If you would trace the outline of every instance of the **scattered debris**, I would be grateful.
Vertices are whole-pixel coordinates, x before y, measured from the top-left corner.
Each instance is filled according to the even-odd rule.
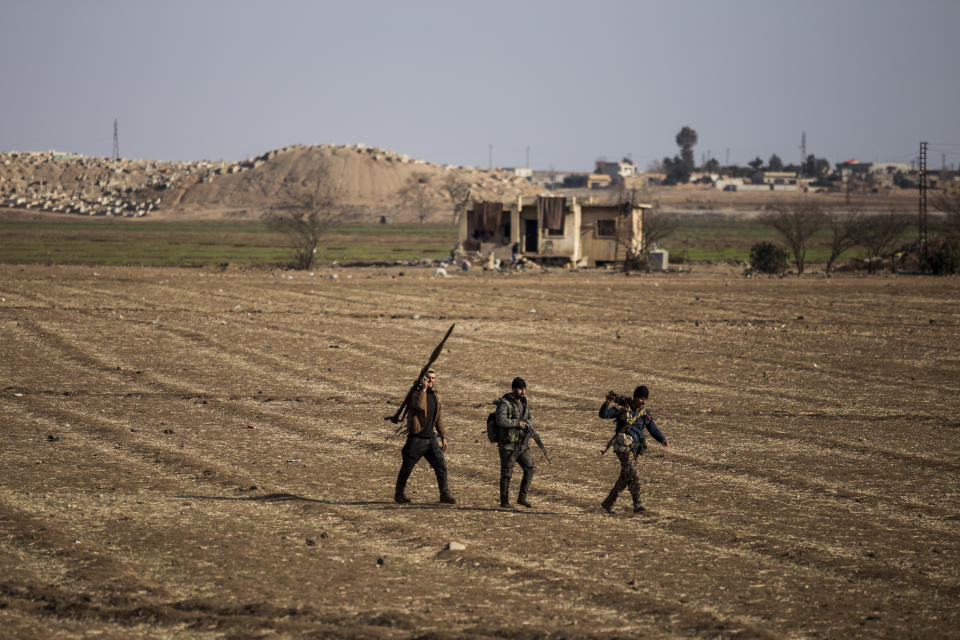
[[[466,550],[466,546],[459,542],[453,541],[449,541],[444,548],[451,551],[462,551]]]

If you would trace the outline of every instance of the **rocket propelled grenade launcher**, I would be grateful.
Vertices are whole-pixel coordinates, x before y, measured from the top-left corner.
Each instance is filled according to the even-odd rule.
[[[383,418],[390,421],[395,424],[401,424],[401,426],[394,432],[394,436],[401,431],[403,427],[402,422],[405,420],[407,407],[412,393],[419,382],[438,358],[445,343],[455,327],[455,322],[449,328],[444,337],[432,352],[428,361],[422,368],[414,383],[408,391],[404,399],[401,404],[393,415]]]

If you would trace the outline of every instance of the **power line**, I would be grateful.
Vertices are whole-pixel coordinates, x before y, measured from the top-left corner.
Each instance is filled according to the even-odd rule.
[[[919,178],[918,182],[919,196],[918,229],[918,242],[922,261],[921,264],[925,266],[927,263],[927,150],[927,142],[920,142],[918,161],[919,167]]]
[[[115,117],[114,122],[113,141],[113,145],[112,158],[115,160],[119,160],[120,158],[118,136],[118,121]]]

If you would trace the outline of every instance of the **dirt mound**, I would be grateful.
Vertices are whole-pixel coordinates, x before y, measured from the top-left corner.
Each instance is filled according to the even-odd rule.
[[[356,220],[386,216],[397,221],[450,219],[457,199],[506,199],[539,192],[537,187],[510,173],[436,164],[364,145],[342,146],[289,146],[242,162],[222,163],[201,162],[171,163],[93,158],[53,152],[0,154],[0,204],[13,208],[93,215],[223,217],[260,217],[277,208],[308,201],[313,195],[330,203]]]
[[[515,176],[504,172],[438,165],[380,149],[363,146],[324,146],[295,146],[269,152],[257,158],[243,171],[218,175],[212,180],[197,179],[181,181],[164,199],[166,207],[192,210],[217,208],[256,217],[278,207],[309,200],[312,195],[332,201],[335,206],[360,217],[385,215],[402,219],[419,216],[423,208],[426,219],[452,215],[454,204],[451,190],[460,189],[479,199],[504,199],[537,192],[537,188]],[[415,184],[423,196],[405,197],[404,190]]]

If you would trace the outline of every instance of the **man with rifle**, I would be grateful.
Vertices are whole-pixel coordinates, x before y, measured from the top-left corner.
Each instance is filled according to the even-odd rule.
[[[644,406],[650,392],[646,386],[640,385],[635,390],[631,399],[610,391],[599,411],[599,418],[615,420],[616,427],[614,435],[607,444],[602,454],[612,445],[620,463],[620,473],[616,482],[607,497],[600,505],[608,512],[612,512],[613,506],[619,494],[624,488],[628,488],[633,501],[633,513],[646,511],[641,502],[640,481],[635,461],[646,449],[645,429],[661,444],[669,450],[669,443],[657,426],[652,415]]]
[[[409,503],[410,499],[405,494],[406,483],[417,462],[425,457],[435,473],[439,490],[439,503],[452,504],[456,502],[449,490],[444,452],[447,447],[446,431],[443,416],[441,403],[434,389],[437,375],[433,369],[428,369],[410,391],[406,401],[406,422],[407,440],[401,451],[402,465],[396,482],[395,501],[400,504]]]
[[[549,457],[532,425],[531,413],[526,397],[526,383],[523,378],[517,377],[512,382],[512,391],[502,396],[498,402],[496,417],[497,426],[499,430],[498,443],[501,464],[500,485],[500,506],[510,508],[509,487],[514,466],[518,462],[523,470],[523,476],[520,484],[517,504],[529,508],[533,507],[527,498],[535,467],[529,446],[529,441],[532,436],[549,462]]]

